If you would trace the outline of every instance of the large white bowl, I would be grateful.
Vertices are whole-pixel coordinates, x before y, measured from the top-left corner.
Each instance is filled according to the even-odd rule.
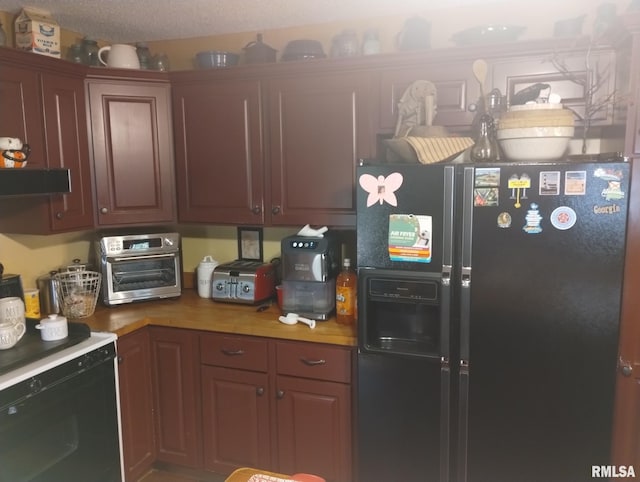
[[[519,161],[547,161],[560,159],[566,151],[570,141],[573,137],[575,131],[574,127],[535,127],[504,129],[498,129],[496,136],[503,151],[508,160]]]

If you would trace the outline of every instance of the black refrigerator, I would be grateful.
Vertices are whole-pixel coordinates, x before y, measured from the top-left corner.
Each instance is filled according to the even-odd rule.
[[[629,163],[620,161],[589,163],[572,162],[513,164],[364,164],[357,169],[357,199],[358,329],[356,442],[357,472],[359,482],[398,480],[456,482],[566,482],[591,480],[593,466],[609,465],[630,170]]]

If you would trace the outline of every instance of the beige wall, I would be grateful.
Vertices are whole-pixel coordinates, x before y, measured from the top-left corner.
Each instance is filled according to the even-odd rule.
[[[522,39],[547,38],[552,36],[553,25],[556,20],[587,14],[583,32],[590,33],[596,9],[603,0],[587,0],[564,2],[544,0],[512,0],[494,3],[490,8],[469,7],[461,8],[442,8],[436,12],[414,12],[432,21],[432,48],[452,46],[450,38],[453,33],[473,26],[499,23],[513,25],[525,25],[527,29]],[[25,287],[34,286],[36,278],[52,269],[68,264],[75,258],[88,259],[94,232],[84,232],[71,234],[46,236],[33,236],[0,234],[0,260],[5,266],[5,271],[22,273]],[[365,18],[355,21],[263,31],[265,42],[278,50],[280,55],[287,41],[298,38],[310,38],[322,41],[326,54],[330,52],[331,38],[346,28],[355,29],[360,35],[368,28],[378,29],[384,53],[394,51],[396,34],[400,32],[408,14],[378,18]],[[193,270],[204,255],[210,254],[221,262],[237,258],[236,227],[182,227],[185,271]],[[241,53],[244,46],[255,39],[256,31],[238,34],[148,43],[153,53],[167,52],[174,70],[193,68],[193,56],[200,50],[228,50]],[[297,231],[298,227],[290,229],[266,227],[264,249],[266,260],[279,254],[281,238]],[[63,52],[85,34],[67,31],[62,24]],[[7,13],[0,12],[0,21],[12,40],[13,20],[17,12]],[[623,13],[631,0],[615,0],[619,13]]]
[[[510,0],[491,3],[488,7],[473,6],[446,8],[447,2],[442,2],[443,6],[435,10],[417,11],[413,13],[431,21],[431,48],[453,47],[451,36],[455,33],[474,26],[495,24],[520,25],[528,27],[519,39],[548,38],[552,36],[555,20],[572,18],[586,13],[583,33],[590,34],[597,8],[604,0],[587,0],[563,2],[552,0]],[[256,33],[263,33],[263,42],[278,50],[278,59],[289,40],[303,38],[315,39],[322,42],[325,54],[329,55],[333,37],[345,29],[355,29],[360,40],[367,29],[376,29],[379,33],[383,53],[396,51],[396,40],[410,14],[392,16],[360,19],[356,20],[275,30],[247,32],[229,35],[157,42],[148,42],[153,53],[165,52],[169,56],[172,70],[194,69],[194,57],[197,52],[203,50],[217,50],[230,51],[242,54],[245,46],[256,39]],[[631,0],[612,0],[620,13],[624,12]]]
[[[431,21],[431,44],[433,48],[452,47],[451,36],[455,33],[474,26],[496,24],[525,26],[526,30],[519,39],[548,38],[552,36],[555,21],[585,15],[583,33],[590,34],[598,5],[605,3],[614,3],[619,14],[623,14],[631,0],[572,0],[568,1],[546,0],[505,0],[483,2],[485,6],[473,4],[462,7],[448,7],[446,2],[441,2],[440,6],[382,17],[367,17],[364,11],[362,18],[348,21],[271,30],[262,30],[215,36],[148,42],[153,54],[163,52],[169,56],[172,70],[194,69],[194,55],[201,50],[224,50],[242,54],[245,46],[256,39],[256,33],[263,33],[265,43],[278,50],[279,57],[288,41],[301,38],[321,40],[326,55],[330,54],[332,38],[345,29],[355,29],[360,39],[365,31],[372,28],[378,30],[383,53],[396,51],[396,39],[407,18],[415,14]],[[69,31],[61,24],[63,56],[68,46],[91,32],[78,33]],[[13,20],[18,12],[4,13],[0,11],[0,19],[11,40]],[[101,44],[108,43],[109,39],[104,39]]]
[[[21,273],[25,288],[35,287],[37,277],[46,274],[51,270],[71,264],[74,258],[78,258],[84,262],[88,260],[96,235],[93,231],[47,236],[0,234],[0,261],[4,266],[6,273]],[[207,226],[181,226],[184,271],[194,271],[202,258],[206,255],[210,255],[220,262],[230,261],[238,258],[236,227]],[[264,256],[265,262],[280,255],[280,241],[283,237],[296,233],[299,228],[265,228],[264,233]]]

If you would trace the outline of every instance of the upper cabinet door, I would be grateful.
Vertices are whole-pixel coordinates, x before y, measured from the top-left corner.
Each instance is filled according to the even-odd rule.
[[[545,52],[541,54],[531,54],[513,58],[498,59],[492,62],[493,87],[498,87],[506,97],[509,105],[514,94],[536,83],[548,84],[552,92],[561,96],[563,105],[574,110],[577,115],[576,125],[582,125],[585,114],[585,100],[589,99],[590,107],[588,115],[591,120],[591,125],[610,125],[613,118],[613,107],[612,96],[615,90],[616,63],[614,50],[590,50],[585,49],[561,53]]]
[[[170,86],[166,84],[108,80],[91,80],[88,85],[96,206],[97,225],[101,226],[167,222],[175,221],[173,140],[171,125]]]
[[[178,203],[178,217],[181,222],[201,222],[243,224],[260,224],[264,223],[263,194],[264,161],[261,112],[261,89],[259,80],[210,80],[193,84],[176,84],[173,91]]]
[[[70,193],[50,197],[50,210],[51,230],[55,232],[93,227],[93,209],[91,187],[91,178],[87,130],[84,83],[82,78],[78,77],[48,73],[43,73],[41,78],[46,138],[47,163],[49,168],[69,168],[72,188]]]
[[[437,125],[449,127],[453,130],[464,130],[469,128],[475,116],[475,109],[480,97],[480,87],[473,75],[470,61],[457,62],[452,61],[445,64],[425,63],[409,67],[405,66],[385,69],[380,71],[379,110],[378,126],[382,131],[394,133],[398,117],[398,106],[400,99],[410,85],[415,81],[422,80],[430,81],[435,85],[437,92],[437,111],[433,123]]]
[[[359,159],[372,157],[373,147],[369,76],[366,72],[338,72],[329,74],[301,75],[269,80],[270,168],[271,172],[269,213],[271,225],[303,225],[307,223],[320,225],[355,226],[355,200],[354,195],[355,169]]]
[[[0,136],[5,137],[12,137],[19,138],[31,147],[31,153],[28,163],[29,167],[45,167],[46,160],[44,142],[44,135],[42,125],[42,111],[40,105],[40,92],[38,76],[38,70],[12,66],[0,61],[0,108],[2,112],[0,116]]]

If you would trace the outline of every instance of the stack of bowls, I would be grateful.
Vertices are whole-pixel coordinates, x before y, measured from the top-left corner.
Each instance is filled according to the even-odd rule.
[[[566,151],[570,141],[574,135],[574,125],[575,121],[573,112],[563,108],[562,104],[529,104],[512,106],[509,110],[500,117],[496,136],[507,160],[528,162],[535,161],[550,161],[562,158]]]

